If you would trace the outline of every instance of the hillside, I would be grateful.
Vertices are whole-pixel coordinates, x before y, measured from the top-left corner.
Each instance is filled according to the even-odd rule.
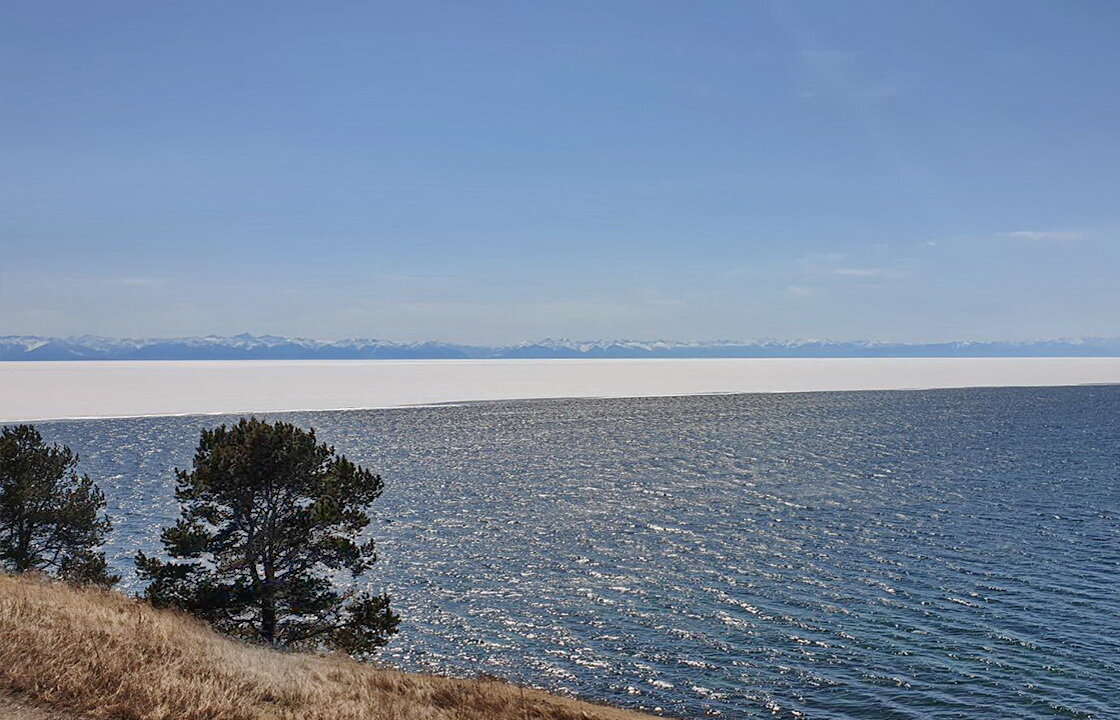
[[[405,673],[358,663],[346,657],[289,654],[230,641],[189,616],[159,610],[115,592],[73,588],[57,583],[0,575],[0,717],[39,720],[51,718],[116,718],[128,720],[530,720],[650,720],[648,716],[559,697],[494,680],[463,680]]]

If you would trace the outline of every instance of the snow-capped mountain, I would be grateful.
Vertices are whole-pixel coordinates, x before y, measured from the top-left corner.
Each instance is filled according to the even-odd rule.
[[[431,342],[405,343],[374,339],[327,341],[266,335],[245,335],[172,338],[118,339],[90,335],[62,338],[35,336],[0,336],[0,360],[225,360],[248,359],[443,359],[486,358],[665,358],[832,357],[961,357],[1120,356],[1120,338],[1094,338],[1016,342],[963,342],[912,344],[869,341],[845,342],[813,340],[778,341],[774,340],[690,342],[613,340],[607,341],[577,341],[551,338],[512,346],[486,346]]]

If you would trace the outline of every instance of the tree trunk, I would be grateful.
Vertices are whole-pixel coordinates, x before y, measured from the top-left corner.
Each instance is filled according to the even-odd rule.
[[[264,561],[264,579],[261,596],[262,606],[262,619],[261,636],[269,643],[275,645],[277,640],[276,636],[277,612],[275,598],[275,573],[271,562],[267,557]]]
[[[35,566],[35,559],[30,549],[31,545],[32,533],[30,529],[25,529],[19,533],[19,539],[17,542],[17,548],[13,558],[13,564],[17,573],[23,573],[32,570]]]
[[[270,592],[267,591],[262,597],[262,621],[261,634],[264,640],[271,644],[276,644],[276,611],[275,604]]]

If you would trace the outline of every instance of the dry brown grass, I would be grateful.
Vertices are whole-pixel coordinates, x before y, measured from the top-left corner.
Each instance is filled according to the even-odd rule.
[[[57,583],[0,575],[0,716],[5,716],[4,692],[26,704],[83,717],[140,720],[514,720],[649,720],[648,716],[589,704],[491,680],[472,681],[403,673],[354,662],[347,658],[283,653],[230,641],[191,617],[159,610],[110,590],[76,589]]]

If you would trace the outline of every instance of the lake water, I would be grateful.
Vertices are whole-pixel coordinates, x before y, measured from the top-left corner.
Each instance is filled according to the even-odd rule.
[[[389,591],[404,621],[383,659],[402,668],[470,675],[483,672],[611,703],[687,717],[784,718],[1118,718],[1120,709],[1120,386],[1098,386],[507,402],[388,410],[272,414],[308,426],[352,458],[382,473],[388,484],[373,529],[382,555],[370,582]],[[130,558],[137,549],[158,550],[157,532],[174,518],[172,466],[188,466],[200,429],[231,417],[159,417],[42,423],[46,438],[71,445],[107,492],[117,524],[108,552],[131,584]]]

